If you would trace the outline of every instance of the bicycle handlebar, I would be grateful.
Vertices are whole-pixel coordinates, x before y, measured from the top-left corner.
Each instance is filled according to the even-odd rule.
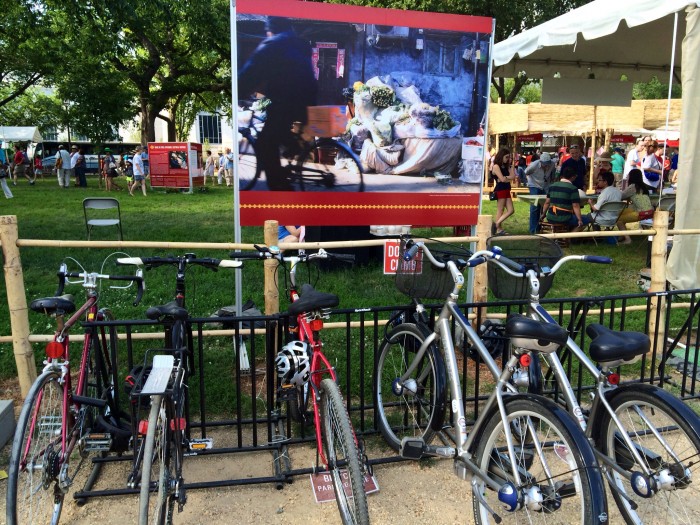
[[[355,260],[355,256],[351,254],[340,254],[330,253],[321,248],[315,253],[301,253],[297,255],[284,257],[277,246],[266,246],[254,245],[256,252],[245,252],[233,251],[228,255],[233,259],[256,259],[260,260],[273,259],[283,262],[289,262],[293,263],[302,262],[307,262],[311,260],[318,259],[337,260],[342,262],[353,263]]]
[[[179,257],[175,256],[161,257],[132,257],[118,258],[117,263],[121,265],[129,265],[144,266],[148,269],[170,264],[178,264],[181,262],[202,266],[211,270],[216,271],[220,268],[236,268],[242,266],[242,262],[228,259],[204,258],[197,258],[192,254],[188,254]]]
[[[64,288],[66,283],[73,284],[77,284],[77,282],[72,283],[67,279],[72,278],[82,279],[82,286],[86,288],[95,288],[97,280],[126,281],[137,284],[137,295],[132,305],[137,306],[142,298],[144,290],[144,282],[142,270],[137,270],[136,275],[127,276],[102,274],[95,272],[68,272],[66,264],[62,264],[57,273],[59,281],[58,287],[55,296],[63,295]],[[119,288],[129,288],[128,287],[116,287]]]

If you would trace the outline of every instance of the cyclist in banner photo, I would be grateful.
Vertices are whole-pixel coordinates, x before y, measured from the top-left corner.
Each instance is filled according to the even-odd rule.
[[[296,35],[289,19],[278,17],[269,17],[266,24],[267,37],[257,48],[239,72],[238,77],[239,96],[246,97],[255,92],[263,93],[271,102],[267,108],[265,124],[258,138],[256,146],[262,167],[266,174],[267,183],[270,190],[292,190],[291,185],[280,162],[280,146],[287,144],[293,147],[290,129],[294,122],[307,123],[307,107],[316,104],[317,84],[311,60],[311,50],[308,44]]]

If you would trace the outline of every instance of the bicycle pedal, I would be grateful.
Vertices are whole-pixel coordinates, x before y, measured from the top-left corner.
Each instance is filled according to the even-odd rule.
[[[188,444],[189,450],[194,451],[208,450],[213,448],[213,438],[202,438],[200,439],[190,439]]]
[[[401,443],[399,452],[401,457],[409,459],[421,459],[424,454],[425,444],[422,438],[418,438],[404,437]]]
[[[109,434],[99,433],[87,435],[83,440],[83,445],[82,449],[86,452],[107,452],[111,450],[112,446],[112,439]]]
[[[297,399],[297,388],[293,385],[290,384],[286,385],[281,385],[278,389],[277,394],[278,400],[283,401],[288,401]]]

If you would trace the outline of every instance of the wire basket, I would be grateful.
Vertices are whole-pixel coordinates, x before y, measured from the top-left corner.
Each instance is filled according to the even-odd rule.
[[[506,257],[538,272],[545,268],[551,268],[563,255],[561,248],[554,240],[533,235],[534,236],[515,236],[511,238],[502,236],[492,237],[487,240],[487,247],[499,246]],[[529,282],[526,277],[520,278],[513,277],[500,268],[494,262],[488,261],[488,286],[496,298],[507,300],[520,300],[530,298]],[[554,276],[539,277],[540,286],[539,293],[540,297],[544,297],[551,287]]]
[[[439,299],[444,300],[453,291],[455,284],[453,278],[447,268],[436,268],[423,253],[420,248],[415,257],[410,261],[404,261],[400,255],[395,282],[397,289],[410,297],[416,299]],[[460,247],[443,243],[434,246],[430,245],[430,251],[437,260],[446,260],[451,257],[460,257],[465,260],[471,255],[469,251]],[[402,239],[399,252],[402,256],[406,250],[405,246],[407,239]]]

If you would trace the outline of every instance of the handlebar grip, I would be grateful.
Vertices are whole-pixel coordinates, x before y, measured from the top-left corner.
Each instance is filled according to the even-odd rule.
[[[269,252],[241,252],[233,251],[229,253],[229,257],[234,260],[241,259],[239,260],[252,259],[264,259],[269,257]]]
[[[219,267],[224,268],[237,268],[242,266],[242,262],[234,260],[228,259],[224,259],[219,262]]]
[[[486,262],[488,262],[487,261],[486,257],[482,256],[480,256],[473,259],[468,260],[467,265],[469,267],[475,267]]]
[[[583,261],[586,262],[600,264],[611,264],[613,261],[613,259],[609,257],[601,256],[585,255],[587,256],[583,256]]]
[[[122,265],[139,265],[139,266],[144,264],[143,260],[139,257],[125,257],[123,258],[117,258],[117,264]]]
[[[355,262],[355,256],[351,254],[334,254],[328,253],[328,258],[344,262],[353,263]]]
[[[514,271],[520,273],[525,273],[525,269],[521,264],[514,261],[508,258],[503,255],[498,255],[494,257],[500,262]]]
[[[404,253],[403,258],[406,261],[411,261],[416,255],[420,247],[418,244],[414,244]]]

